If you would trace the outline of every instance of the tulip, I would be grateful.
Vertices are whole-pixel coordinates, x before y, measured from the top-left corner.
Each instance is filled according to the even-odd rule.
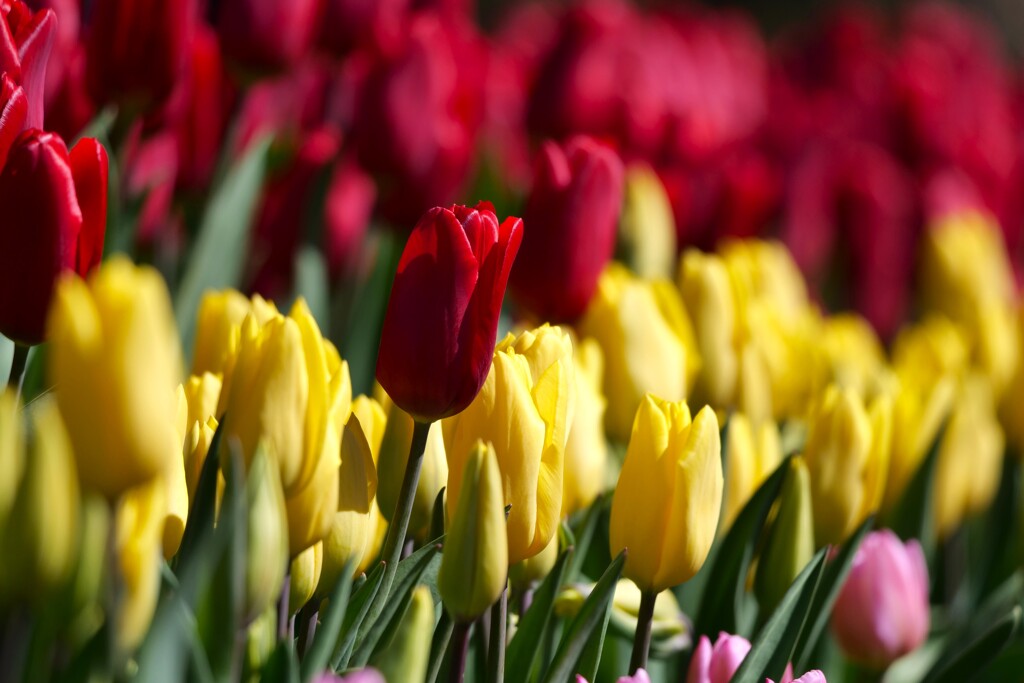
[[[575,404],[571,339],[560,327],[544,326],[516,337],[510,335],[495,348],[491,370],[480,394],[466,410],[442,423],[449,470],[447,495],[449,516],[457,509],[462,492],[463,470],[476,442],[481,440],[492,443],[499,463],[506,505],[511,505],[508,521],[508,560],[514,564],[540,553],[556,534],[560,518],[565,443]]]
[[[189,435],[187,430],[188,402],[183,385],[178,385],[176,393],[177,401],[177,413],[175,417],[175,439],[169,444],[164,471],[161,476],[165,486],[165,496],[167,508],[163,532],[163,546],[165,559],[170,560],[178,551],[187,521],[190,504],[185,468],[185,445]]]
[[[218,292],[207,292],[200,301],[196,322],[192,372],[195,376],[209,373],[220,376],[224,386],[228,383],[237,360],[243,322],[250,313],[259,327],[278,317],[279,313],[275,305],[256,295],[250,300],[236,290],[225,290]],[[223,403],[228,396],[222,391],[219,408],[223,408]],[[210,415],[217,416],[223,411],[219,409]]]
[[[631,165],[625,172],[625,196],[620,227],[619,239],[625,255],[625,260],[632,270],[642,277],[649,279],[672,277],[677,253],[676,229],[671,205],[664,186],[654,171],[642,165]]]
[[[156,609],[160,585],[160,568],[163,561],[161,550],[161,539],[166,507],[164,483],[157,478],[142,486],[127,491],[118,502],[114,521],[115,547],[120,583],[119,599],[114,616],[114,640],[119,652],[132,652],[142,641],[148,631]]]
[[[386,683],[386,679],[375,669],[371,668],[365,668],[348,674],[345,676],[340,676],[328,672],[321,674],[313,679],[314,683]]]
[[[429,663],[432,637],[435,623],[435,614],[434,601],[429,588],[421,584],[413,589],[410,604],[390,641],[374,659],[373,663],[386,681],[421,681],[425,680]]]
[[[46,71],[58,24],[55,12],[49,8],[34,12],[23,0],[12,0],[5,4],[0,21],[0,73],[4,73],[11,82],[24,87],[25,107],[23,115],[28,126],[39,129],[43,128],[44,97],[46,90]],[[4,116],[4,125],[13,123]],[[6,83],[3,91],[9,91]]]
[[[616,683],[651,683],[651,678],[645,669],[641,668],[636,671],[632,676],[622,676],[616,679]],[[576,683],[589,683],[581,674],[576,674]]]
[[[205,422],[195,421],[186,436],[183,446],[183,451],[185,474],[185,482],[188,495],[190,501],[194,500],[202,470],[209,453],[213,438],[219,426],[217,420],[211,417]],[[224,485],[223,475],[218,471],[217,501],[219,505]]]
[[[259,447],[249,466],[246,489],[247,509],[246,579],[245,622],[251,621],[265,611],[279,597],[288,566],[289,556],[288,524],[286,515],[284,495],[275,465],[265,449]]]
[[[196,0],[139,0],[128,6],[118,0],[99,0],[93,8],[87,47],[87,82],[91,94],[100,104],[114,102],[131,108],[152,109],[168,99],[183,73],[197,18],[198,4]]]
[[[684,252],[679,274],[680,288],[687,311],[693,319],[697,345],[703,362],[694,391],[697,395],[705,398],[708,404],[718,407],[726,407],[732,404],[736,387],[739,364],[734,348],[735,330],[735,305],[728,272],[720,257],[706,254],[694,249]]]
[[[401,36],[402,24],[410,4],[408,0],[325,0],[324,13],[319,23],[319,35],[318,44],[325,50],[338,57],[343,57],[361,47],[369,47],[384,51],[395,46]]]
[[[720,632],[713,646],[707,635],[701,637],[690,661],[686,683],[728,683],[739,668],[751,648],[751,643],[741,636]]]
[[[225,54],[247,68],[258,71],[284,69],[297,63],[306,53],[311,46],[317,24],[319,3],[314,0],[226,0],[220,4],[218,28]]]
[[[782,461],[782,453],[778,428],[774,422],[768,421],[755,429],[748,418],[743,413],[737,412],[730,416],[726,427],[725,448],[725,475],[726,487],[721,532],[727,530],[751,497]]]
[[[437,580],[438,590],[446,607],[458,621],[471,621],[479,616],[498,600],[506,586],[509,563],[504,497],[502,491],[502,477],[493,445],[478,441],[473,447],[461,471],[462,477],[461,487],[464,491],[452,513]]]
[[[48,320],[51,381],[74,448],[79,474],[85,488],[99,492],[111,500],[163,472],[169,457],[168,445],[178,440],[175,427],[176,401],[174,390],[180,375],[180,361],[176,331],[166,286],[157,272],[149,267],[137,267],[118,257],[108,262],[85,282],[75,276],[64,277],[58,285]]]
[[[293,615],[297,613],[317,594],[323,569],[324,547],[323,542],[318,542],[300,553],[291,561],[289,573],[289,612]]]
[[[226,93],[228,82],[216,33],[204,23],[199,23],[189,49],[185,73],[179,87],[182,111],[177,127],[177,169],[176,186],[184,190],[201,191],[209,185],[215,171],[228,119],[230,100]]]
[[[890,530],[881,530],[869,534],[858,549],[847,578],[840,591],[834,607],[831,623],[833,633],[843,651],[852,659],[869,667],[883,669],[896,659],[914,650],[925,641],[929,628],[929,579],[924,556],[919,544],[914,539],[905,544]]]
[[[16,498],[18,487],[25,465],[24,458],[25,438],[20,411],[20,403],[17,393],[8,387],[0,393],[0,529],[6,525]]]
[[[767,541],[758,561],[754,588],[761,609],[766,613],[772,613],[796,578],[812,558],[815,550],[814,527],[810,473],[802,457],[793,456],[783,484],[776,515]]]
[[[93,138],[82,139],[69,153],[62,140],[56,135],[33,129],[20,134],[9,149],[0,178],[0,202],[10,209],[1,232],[5,246],[0,252],[0,289],[5,292],[0,298],[0,332],[20,343],[33,344],[43,342],[47,311],[51,304],[56,281],[63,271],[73,271],[83,277],[98,264],[102,256],[106,217],[107,187],[107,156],[103,147]],[[0,149],[5,134],[0,131]],[[6,128],[7,121],[0,123],[0,129]]]
[[[610,525],[610,545],[613,555],[628,547],[624,576],[633,580],[645,592],[657,592],[689,580],[699,571],[707,556],[717,528],[723,493],[721,450],[717,417],[706,405],[692,421],[686,402],[670,402],[647,394],[638,409],[619,481],[613,496]]]
[[[507,280],[522,237],[522,221],[509,217],[499,226],[493,210],[483,203],[474,209],[459,206],[432,209],[421,219],[410,236],[400,260],[384,319],[377,365],[377,380],[396,404],[420,422],[430,422],[459,413],[473,401],[487,377],[497,331],[498,316]]]
[[[864,318],[849,314],[842,314],[825,318],[820,341],[827,369],[827,380],[851,389],[863,398],[873,395],[876,391],[880,376],[885,365],[885,354],[877,335]]]
[[[368,542],[366,543],[362,559],[357,566],[357,572],[367,572],[378,559],[388,531],[388,522],[381,510],[379,473],[381,468],[379,464],[382,445],[386,431],[388,416],[383,406],[374,398],[362,395],[353,400],[352,409],[352,416],[358,420],[368,444],[377,477],[377,492],[374,498],[369,517],[368,527],[370,531]],[[405,454],[409,454],[407,445]],[[436,440],[440,440],[439,433]],[[404,465],[401,473],[404,474]]]
[[[533,583],[543,580],[551,571],[559,558],[559,541],[557,533],[542,551],[534,556],[513,565],[509,569],[509,578],[513,588],[529,588]]]
[[[608,400],[605,423],[610,437],[620,441],[628,440],[633,418],[646,390],[675,402],[686,397],[700,366],[700,361],[691,325],[679,295],[668,281],[646,282],[635,278],[621,265],[612,262],[601,277],[596,295],[580,325],[581,335],[596,339],[603,351],[605,360],[604,393]]]
[[[537,318],[556,322],[573,321],[584,313],[597,288],[599,277],[614,253],[616,228],[622,201],[623,185],[623,164],[611,149],[588,137],[575,137],[562,146],[546,140],[538,157],[533,185],[524,208],[524,223],[528,228],[524,235],[522,248],[512,272],[510,283],[516,299]]]
[[[602,393],[603,357],[600,346],[592,339],[587,339],[574,345],[574,356],[576,387],[576,401],[574,414],[565,450],[561,517],[566,517],[586,508],[604,491],[608,456],[608,448],[603,425],[607,401]]]

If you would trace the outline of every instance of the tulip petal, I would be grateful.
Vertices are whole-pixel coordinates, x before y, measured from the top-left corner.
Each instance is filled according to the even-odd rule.
[[[35,14],[29,24],[19,30],[16,38],[20,46],[18,52],[21,68],[20,82],[24,86],[28,100],[28,126],[38,128],[43,128],[45,86],[46,82],[46,70],[57,27],[56,13],[51,9],[46,9]]]
[[[5,165],[11,146],[25,128],[28,104],[24,89],[19,86],[6,74],[1,74],[0,79],[0,118],[0,170]]]
[[[78,242],[78,250],[75,269],[84,278],[91,269],[97,266],[102,258],[105,237],[108,193],[108,157],[105,148],[94,138],[83,138],[71,150],[69,156],[76,194],[83,220]]]

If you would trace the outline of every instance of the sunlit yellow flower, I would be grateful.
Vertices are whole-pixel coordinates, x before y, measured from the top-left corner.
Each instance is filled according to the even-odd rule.
[[[735,308],[734,296],[727,269],[720,257],[689,248],[683,255],[679,275],[680,289],[688,312],[693,319],[697,343],[703,364],[694,391],[696,397],[715,407],[722,408],[732,406],[734,402],[739,365],[736,351]]]
[[[297,555],[291,562],[289,574],[289,611],[293,614],[297,613],[317,592],[322,573],[323,563],[323,542],[318,542]]]
[[[672,278],[675,256],[677,252],[675,222],[671,205],[664,187],[656,173],[645,165],[635,164],[626,169],[624,203],[620,226],[620,241],[626,254],[626,262],[641,278]]]
[[[197,376],[206,373],[227,377],[231,374],[237,356],[243,321],[252,314],[258,325],[263,325],[278,315],[277,307],[256,295],[250,300],[236,290],[225,290],[206,293],[201,300],[197,314],[192,373]]]
[[[159,592],[162,557],[162,532],[166,509],[165,488],[162,481],[155,479],[145,485],[128,491],[119,499],[115,519],[115,545],[120,582],[114,626],[115,641],[120,651],[131,652],[138,646],[149,629],[156,607]]]
[[[574,345],[576,389],[576,401],[574,414],[565,449],[562,507],[562,516],[566,517],[589,506],[604,489],[608,454],[608,448],[604,432],[604,416],[607,403],[602,391],[603,357],[599,345],[592,339],[587,339]]]
[[[245,621],[253,620],[268,608],[280,595],[289,559],[288,521],[286,516],[284,495],[275,465],[264,449],[259,447],[249,467],[246,494],[247,524]]]
[[[726,428],[725,447],[725,479],[726,483],[724,507],[720,532],[727,530],[750,498],[763,482],[780,464],[782,457],[778,428],[773,421],[765,421],[758,427],[753,427],[745,415],[739,412],[731,414]]]

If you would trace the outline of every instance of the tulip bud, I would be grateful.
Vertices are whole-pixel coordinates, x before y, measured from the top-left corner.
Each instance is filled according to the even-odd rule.
[[[783,459],[778,429],[774,422],[767,421],[755,429],[744,414],[736,412],[729,417],[725,442],[726,446],[725,465],[725,504],[720,532],[727,530],[751,497]]]
[[[885,365],[885,353],[877,336],[867,320],[855,315],[843,314],[826,318],[822,330],[821,344],[828,374],[827,380],[835,383],[842,387],[851,389],[864,399],[872,394],[879,375]]]
[[[232,373],[237,357],[243,323],[247,316],[253,315],[258,326],[262,326],[279,315],[275,305],[256,295],[250,300],[235,290],[225,290],[218,292],[208,292],[202,298],[197,312],[192,372],[197,376],[206,373],[220,375],[225,385]]]
[[[315,0],[226,0],[220,4],[218,28],[225,53],[241,64],[255,70],[270,70],[283,69],[293,65],[303,57],[311,46],[317,22],[319,3]]]
[[[701,637],[691,659],[687,677],[687,683],[728,683],[739,668],[751,648],[751,643],[741,636],[720,632],[713,646],[707,635]]]
[[[777,510],[766,545],[759,558],[754,588],[761,610],[768,615],[773,612],[793,582],[814,555],[815,547],[810,475],[802,457],[793,456],[783,484]]]
[[[574,415],[566,444],[561,515],[564,518],[590,506],[605,489],[608,449],[604,429],[604,419],[607,402],[601,390],[604,370],[603,354],[599,345],[591,338],[574,344],[575,354],[576,402]]]
[[[604,393],[608,400],[605,423],[610,436],[620,441],[627,441],[633,418],[646,390],[675,402],[684,399],[700,366],[699,355],[691,326],[679,297],[670,283],[650,283],[635,278],[621,265],[612,262],[601,277],[597,292],[579,328],[582,335],[596,339],[603,351],[605,360]]]
[[[458,206],[448,209],[436,208],[426,213],[412,231],[399,263],[384,320],[377,366],[376,377],[393,402],[419,421],[428,422],[460,413],[473,401],[486,380],[497,331],[498,316],[507,280],[522,237],[522,220],[510,217],[499,226],[492,208],[483,204],[474,209]]]
[[[82,497],[80,532],[69,585],[71,592],[70,602],[72,617],[70,628],[72,642],[83,642],[94,634],[102,622],[101,598],[108,557],[108,538],[111,531],[111,513],[109,505],[100,496],[86,495]]]
[[[766,361],[762,349],[755,343],[748,341],[741,345],[739,353],[739,365],[735,401],[738,410],[749,418],[752,425],[762,425],[771,420],[773,415],[773,393]]]
[[[319,542],[300,553],[291,561],[289,576],[290,585],[289,590],[289,613],[295,615],[317,593],[323,568],[323,542]]]
[[[125,259],[112,259],[92,275],[87,283],[71,275],[59,283],[48,323],[51,339],[49,368],[57,399],[74,449],[80,478],[84,487],[114,499],[131,487],[147,482],[164,470],[168,457],[167,445],[177,439],[174,419],[177,411],[174,390],[180,375],[179,347],[169,297],[163,280],[153,268],[135,266]]]
[[[904,545],[895,534],[887,529],[870,533],[858,549],[848,576],[840,591],[834,607],[831,623],[833,634],[848,657],[868,667],[883,669],[896,659],[914,650],[925,641],[929,628],[929,580],[924,556],[919,544],[913,539]]]
[[[249,625],[245,633],[246,640],[245,665],[248,672],[255,672],[262,671],[271,658],[277,644],[278,626],[278,607],[274,605],[269,607],[253,621]]]
[[[404,681],[415,682],[425,680],[429,662],[432,638],[435,622],[435,608],[430,589],[424,585],[418,585],[413,590],[410,604],[391,640],[375,659],[373,663],[387,681]]]
[[[162,531],[166,512],[165,485],[157,478],[148,483],[126,491],[118,503],[115,518],[115,546],[120,576],[119,601],[114,619],[115,644],[120,652],[130,653],[139,645],[148,631],[156,609],[160,585],[160,568],[163,561],[161,549]]]
[[[466,410],[442,423],[449,468],[448,509],[450,516],[458,505],[466,460],[478,440],[491,442],[498,459],[506,505],[511,505],[508,521],[508,558],[513,565],[542,551],[556,534],[560,518],[565,443],[575,401],[575,379],[573,373],[571,338],[560,328],[545,325],[514,338],[511,334],[495,348],[492,367],[481,392]]]
[[[438,590],[447,609],[460,621],[471,621],[479,616],[498,600],[506,585],[509,562],[504,499],[502,491],[502,478],[494,448],[489,444],[477,441],[462,469],[461,495],[452,515],[437,580]]]
[[[263,448],[258,448],[249,466],[248,479],[246,491],[248,518],[247,528],[246,593],[245,622],[251,621],[267,609],[280,594],[289,560],[288,525],[286,515],[284,494],[274,464]]]
[[[694,320],[697,345],[703,362],[694,391],[711,405],[717,407],[726,407],[732,404],[735,394],[738,370],[738,360],[733,346],[735,337],[734,302],[728,272],[720,257],[713,255],[707,255],[695,249],[688,249],[683,256],[679,277],[681,293],[688,312]]]
[[[661,180],[650,168],[640,165],[633,165],[626,169],[625,182],[625,197],[620,228],[620,242],[626,254],[625,261],[640,277],[648,279],[672,277],[677,251],[676,227],[671,204]]]
[[[723,494],[721,447],[717,419],[710,407],[705,406],[692,421],[686,402],[669,402],[647,394],[638,409],[620,477],[613,496],[610,523],[610,548],[613,556],[628,548],[624,574],[645,591],[660,591],[687,581],[697,573],[705,561],[717,529]]]
[[[208,455],[212,441],[218,427],[217,421],[211,417],[206,423],[194,422],[186,437],[183,448],[184,464],[188,497],[189,501],[194,500],[202,469]],[[217,495],[218,507],[223,490],[224,482],[222,473],[218,472],[218,484]]]
[[[0,252],[0,288],[7,293],[0,300],[0,332],[19,343],[36,344],[43,341],[47,315],[59,276],[65,271],[75,272],[84,277],[99,262],[102,255],[106,221],[107,157],[105,150],[95,139],[84,138],[69,153],[63,141],[54,134],[31,129],[17,137],[6,156],[6,163],[0,173],[0,203],[10,209],[0,234],[4,247]]]
[[[623,185],[623,168],[616,152],[588,137],[577,136],[562,146],[545,140],[537,159],[533,184],[524,209],[524,224],[532,227],[524,233],[522,247],[511,276],[511,287],[517,299],[537,318],[556,322],[573,321],[584,313],[597,287],[599,277],[614,253],[616,227],[622,201]]]
[[[47,8],[35,12],[23,0],[13,0],[5,3],[0,21],[0,41],[4,46],[4,53],[0,60],[0,70],[10,82],[24,87],[23,96],[25,100],[20,117],[26,119],[29,126],[41,129],[43,125],[44,99],[46,92],[47,68],[58,27],[57,17],[53,9]],[[5,116],[2,120],[5,124],[13,122]]]

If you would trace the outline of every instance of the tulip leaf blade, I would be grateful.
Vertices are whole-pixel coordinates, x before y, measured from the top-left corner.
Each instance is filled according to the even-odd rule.
[[[568,581],[575,581],[580,574],[585,559],[591,547],[602,513],[606,509],[609,498],[607,495],[600,495],[588,508],[574,531],[575,539],[575,551],[568,569],[568,574],[564,580]]]
[[[175,313],[184,348],[190,351],[195,330],[195,319],[201,298],[206,291],[239,286],[248,252],[249,233],[254,221],[264,179],[271,139],[267,136],[252,144],[247,151],[228,171],[209,203],[203,216],[190,257],[184,261],[186,265],[175,299]]]
[[[987,664],[993,661],[1002,650],[1012,641],[1020,627],[1022,615],[1021,605],[1015,605],[1009,612],[952,658],[941,658],[926,675],[924,679],[924,683],[956,683],[977,677]]]
[[[295,649],[294,642],[290,640],[280,640],[261,671],[260,680],[277,681],[284,683],[299,683],[300,678],[298,658]]]
[[[201,469],[192,507],[189,512],[178,553],[174,559],[174,569],[180,574],[193,558],[202,538],[213,532],[216,512],[216,501],[219,466],[219,452],[227,417],[225,414],[221,419],[210,443],[207,456]]]
[[[326,668],[330,658],[332,649],[338,638],[352,591],[353,582],[349,579],[355,570],[356,558],[351,558],[346,564],[340,575],[340,579],[332,590],[327,607],[322,616],[322,624],[317,631],[312,643],[301,662],[301,678],[303,682],[309,681]]]
[[[375,597],[380,589],[384,576],[385,562],[380,562],[355,592],[346,608],[345,617],[335,648],[331,664],[331,668],[336,671],[347,667],[355,644],[357,635]]]
[[[703,571],[716,578],[707,582],[697,615],[694,634],[713,637],[722,631],[736,633],[739,620],[739,606],[744,595],[748,568],[753,558],[756,543],[767,518],[772,505],[781,491],[782,485],[790,466],[790,459],[786,458],[755,492],[741,510],[715,552],[713,565],[704,567]]]
[[[891,528],[904,542],[914,538],[920,542],[927,558],[932,558],[936,544],[933,523],[933,509],[934,483],[939,453],[946,429],[944,424],[938,431],[925,456],[898,502],[884,521],[884,526]]]
[[[561,553],[554,567],[535,592],[530,606],[522,617],[516,631],[507,648],[505,670],[507,681],[527,681],[541,648],[541,642],[551,620],[555,599],[566,575],[575,552],[574,548],[569,547]]]
[[[808,668],[808,661],[820,636],[827,624],[834,604],[849,572],[859,546],[874,524],[874,515],[865,520],[843,544],[834,558],[827,563],[818,589],[815,593],[810,613],[811,620],[802,633],[793,657],[793,661],[798,670],[803,671]]]
[[[758,633],[749,652],[732,679],[732,683],[762,683],[767,678],[779,680],[792,656],[809,619],[815,595],[820,585],[825,566],[826,549],[820,549],[797,577],[774,612]]]
[[[542,680],[546,683],[559,683],[570,680],[594,632],[600,624],[607,625],[607,618],[616,586],[625,565],[626,551],[622,551],[612,562],[595,585],[592,591],[585,601],[560,642],[555,655]]]

